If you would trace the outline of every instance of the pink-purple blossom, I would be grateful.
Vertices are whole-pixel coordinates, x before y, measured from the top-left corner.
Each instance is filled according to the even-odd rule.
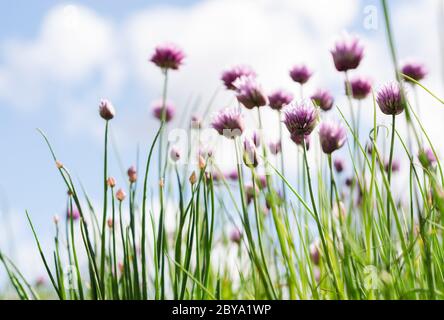
[[[320,107],[323,111],[327,111],[331,109],[333,106],[334,99],[330,92],[327,90],[321,89],[319,89],[313,93],[311,97],[310,97],[314,104]]]
[[[387,115],[397,115],[403,112],[405,107],[405,103],[403,95],[401,88],[399,84],[395,82],[391,82],[384,86],[378,91],[376,100],[382,112]]]
[[[341,72],[357,68],[362,60],[364,53],[364,49],[360,42],[358,38],[352,36],[348,36],[348,37],[338,40],[335,44],[331,52],[336,69]]]
[[[168,70],[169,69],[174,70],[178,70],[182,64],[185,57],[184,52],[180,48],[173,44],[166,44],[164,45],[160,45],[156,47],[153,55],[151,56],[150,61],[160,68],[164,70]]]
[[[214,118],[211,124],[212,126],[219,134],[232,139],[239,136],[243,133],[245,127],[243,117],[240,110],[237,108],[227,108],[218,112]]]
[[[235,81],[234,85],[236,88],[236,97],[238,101],[248,109],[252,109],[255,107],[259,107],[264,106],[269,102],[261,86],[257,81],[255,77],[249,76],[242,76]]]
[[[294,66],[290,69],[289,74],[292,80],[302,85],[306,83],[309,80],[313,73],[307,66],[303,64],[299,64]]]
[[[236,90],[236,87],[234,85],[235,81],[239,78],[243,76],[251,76],[255,78],[256,74],[252,68],[248,66],[238,65],[226,70],[222,73],[221,79],[228,90]]]
[[[174,117],[176,111],[175,107],[171,102],[167,101],[166,100],[165,104],[160,100],[159,100],[153,103],[152,110],[154,117],[160,120],[164,119],[165,122],[170,122]]]
[[[286,105],[290,103],[293,99],[293,95],[289,92],[282,90],[277,90],[268,95],[269,106],[273,109],[276,110],[280,110]]]
[[[344,127],[340,123],[328,121],[325,121],[320,124],[319,133],[320,141],[323,152],[327,154],[330,154],[336,150],[341,148],[344,144],[346,140],[346,131]]]

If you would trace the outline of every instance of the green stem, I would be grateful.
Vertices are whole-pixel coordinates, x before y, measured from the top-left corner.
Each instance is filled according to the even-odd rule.
[[[104,299],[105,297],[105,258],[106,254],[105,249],[106,226],[107,204],[107,195],[108,191],[107,178],[107,156],[108,134],[109,122],[107,119],[105,127],[104,155],[104,192],[103,215],[102,219],[101,238],[101,257],[100,272],[101,286]]]

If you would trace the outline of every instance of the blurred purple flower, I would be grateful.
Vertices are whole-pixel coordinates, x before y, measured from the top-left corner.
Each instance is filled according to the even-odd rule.
[[[314,242],[310,244],[309,250],[310,254],[310,259],[312,260],[313,264],[318,265],[320,261],[320,248],[319,250],[320,244],[318,240],[315,240]]]
[[[269,143],[269,147],[271,154],[276,155],[280,153],[282,149],[282,145],[280,140],[277,140],[279,141]]]
[[[227,108],[218,112],[213,121],[211,125],[219,134],[224,136],[228,138],[234,139],[236,137],[241,135],[244,130],[244,122],[242,114],[238,108]]]
[[[67,219],[71,218],[75,221],[79,219],[80,217],[80,213],[76,206],[74,205],[73,204],[72,213],[70,208],[68,208],[67,213]]]
[[[325,121],[320,124],[319,134],[321,146],[324,153],[330,154],[336,150],[341,148],[344,144],[346,140],[346,130],[341,124],[334,122]]]
[[[367,78],[361,77],[356,77],[350,80],[350,85],[352,93],[353,98],[359,100],[365,99],[371,91],[372,87],[371,81]],[[346,83],[346,90],[348,89]]]
[[[427,148],[425,149],[421,149],[418,154],[418,158],[420,162],[424,168],[428,168],[434,166],[437,162],[437,160],[433,151],[431,148]]]
[[[334,167],[336,171],[336,172],[340,173],[344,170],[345,164],[343,160],[344,159],[336,158],[333,163]]]
[[[357,68],[362,60],[364,53],[364,49],[360,42],[358,38],[349,36],[340,40],[335,43],[334,47],[331,52],[336,69],[341,72]]]
[[[392,162],[392,172],[394,173],[399,171],[400,169],[400,163],[398,159],[393,159]],[[387,171],[388,173],[389,165],[389,161],[386,161],[385,165],[384,166],[385,171]]]
[[[421,80],[427,75],[427,71],[424,65],[420,63],[412,61],[411,62],[407,62],[403,64],[401,68],[401,72],[406,75],[417,81]],[[413,83],[411,80],[407,79],[405,80]]]
[[[318,89],[311,97],[311,99],[315,105],[319,106],[323,111],[327,111],[331,109],[333,105],[334,100],[332,95],[331,95],[329,91],[321,89]]]
[[[401,88],[399,84],[395,82],[391,82],[384,86],[378,91],[376,100],[382,112],[387,115],[397,115],[403,112],[405,106],[405,102],[401,92]]]
[[[257,81],[255,77],[251,76],[242,76],[235,81],[234,85],[236,88],[236,96],[238,101],[242,104],[248,109],[251,109],[255,107],[259,107],[264,106],[268,103],[267,98],[262,88]]]
[[[234,228],[230,233],[230,239],[233,243],[240,244],[242,237],[242,233],[238,228]]]
[[[293,95],[289,92],[288,92],[281,90],[277,90],[268,95],[269,105],[272,109],[276,110],[280,110],[286,105],[290,103],[293,99]]]
[[[152,108],[152,110],[154,117],[162,121],[163,116],[165,120],[165,122],[168,122],[172,120],[175,114],[175,109],[174,105],[170,102],[166,101],[165,103],[165,107],[164,109],[163,102],[159,100],[155,102],[154,101]]]
[[[312,76],[312,72],[306,65],[300,64],[301,65],[296,65],[291,68],[289,72],[289,74],[292,80],[302,85],[306,83],[310,78]]]
[[[200,129],[202,126],[202,120],[200,116],[196,115],[192,115],[191,118],[190,125],[192,129]]]
[[[174,44],[167,44],[161,45],[156,47],[153,55],[151,56],[150,61],[152,62],[160,68],[164,70],[170,69],[175,70],[179,69],[180,66],[183,62],[185,55],[183,51]]]
[[[251,139],[256,147],[259,147],[261,143],[261,139],[260,136],[257,131],[253,131],[252,136],[251,134]]]
[[[224,176],[228,179],[233,181],[237,181],[239,177],[238,175],[238,171],[235,169],[233,169],[233,170],[229,172]]]
[[[221,79],[228,90],[236,90],[236,88],[234,85],[235,81],[239,78],[243,76],[250,76],[255,77],[256,73],[249,66],[245,66],[239,65],[240,66],[235,66],[229,69],[224,71],[222,74]]]
[[[245,186],[245,192],[246,196],[247,204],[250,204],[253,199],[254,199],[254,195],[258,196],[260,191],[256,184],[255,189],[251,183],[246,185]]]
[[[136,166],[130,166],[128,170],[127,171],[128,178],[131,183],[133,183],[137,181],[137,171],[135,167]]]

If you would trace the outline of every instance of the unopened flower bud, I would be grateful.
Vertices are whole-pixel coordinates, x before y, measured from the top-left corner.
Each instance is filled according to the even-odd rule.
[[[119,201],[123,201],[126,197],[126,194],[124,190],[122,189],[118,189],[118,191],[116,193],[116,197]]]
[[[58,160],[54,163],[56,163],[56,167],[59,169],[62,169],[63,168],[63,164],[59,161]]]
[[[113,219],[112,218],[108,218],[107,220],[107,224],[110,229],[112,229],[114,225]]]
[[[191,185],[194,185],[196,183],[197,179],[195,171],[193,171],[189,178],[189,183],[190,181]]]
[[[112,104],[107,100],[103,99],[100,103],[99,108],[99,113],[101,117],[105,120],[110,120],[114,117],[115,113],[115,110]]]
[[[116,183],[115,179],[113,177],[109,177],[107,180],[107,185],[112,188],[115,187]]]
[[[137,178],[137,172],[135,167],[133,166],[131,166],[128,170],[127,172],[128,176],[130,182],[132,183],[136,182]]]

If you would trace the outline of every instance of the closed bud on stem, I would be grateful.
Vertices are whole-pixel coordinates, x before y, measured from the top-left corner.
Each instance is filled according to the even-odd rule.
[[[62,169],[63,167],[63,165],[60,161],[56,160],[55,164],[56,162],[56,166],[58,169]]]
[[[191,185],[194,185],[196,183],[197,179],[195,171],[193,171],[189,178],[189,183],[190,181]]]
[[[116,183],[115,179],[113,177],[109,177],[107,180],[107,184],[110,188],[114,188],[116,184]]]
[[[119,201],[123,201],[126,197],[126,194],[124,190],[120,188],[116,193],[116,197]]]

